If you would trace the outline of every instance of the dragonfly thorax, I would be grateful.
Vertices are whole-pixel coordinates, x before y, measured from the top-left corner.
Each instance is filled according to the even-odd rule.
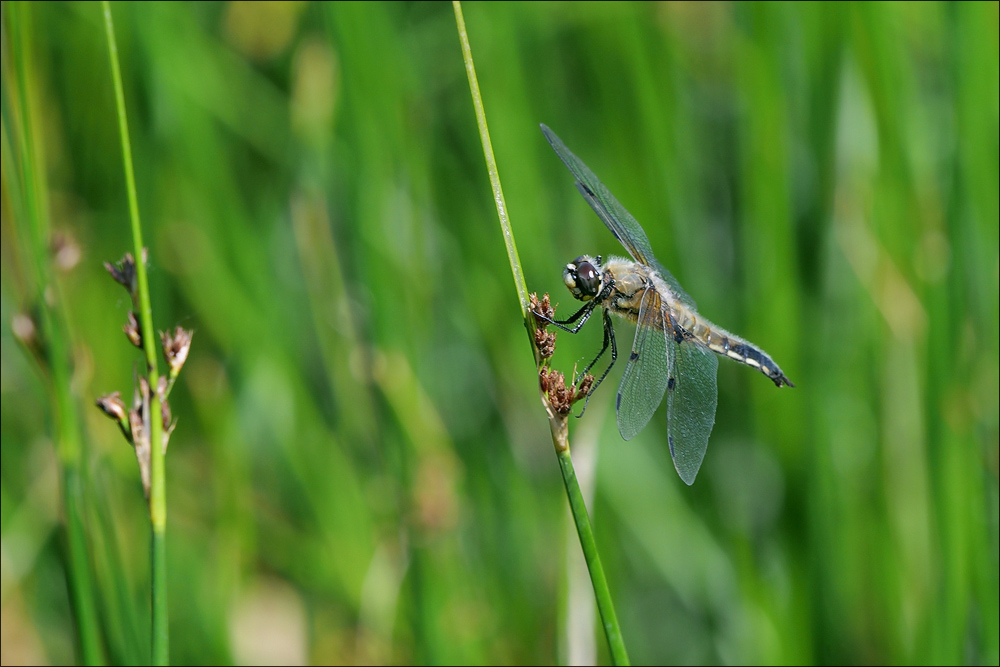
[[[601,262],[601,257],[581,256],[567,264],[563,272],[563,280],[569,290],[577,300],[586,301],[593,299],[599,294],[603,286],[603,282]]]

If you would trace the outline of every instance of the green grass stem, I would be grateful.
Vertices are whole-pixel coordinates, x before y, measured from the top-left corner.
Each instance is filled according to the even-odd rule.
[[[461,7],[461,3],[455,0],[453,4],[474,106],[490,180],[494,196],[502,232],[522,312],[530,334],[533,326],[530,319],[528,293],[513,233],[511,227],[487,124],[486,118]]]
[[[608,585],[601,562],[599,553],[583,496],[577,480],[569,448],[557,451],[559,463],[577,531],[593,585],[597,604],[602,621],[602,627],[606,636],[613,663],[617,665],[629,665],[629,660]]]
[[[166,558],[166,498],[163,441],[161,402],[157,391],[159,376],[157,360],[157,339],[154,332],[146,266],[143,256],[143,244],[123,89],[113,22],[109,1],[102,2],[115,93],[116,107],[123,158],[136,265],[137,283],[142,331],[146,333],[142,338],[150,390],[150,486],[149,509],[151,525],[151,545],[152,627],[151,636],[153,664],[166,665],[169,661],[169,647]]]
[[[590,575],[613,665],[629,665],[629,660],[600,558],[596,542],[584,499],[577,480],[570,453],[566,415],[557,413],[549,404],[543,391],[542,399],[548,414],[553,443],[558,459],[570,507]],[[453,4],[469,83],[484,152],[501,228],[526,328],[537,365],[541,362],[533,337],[535,323],[529,309],[528,295],[513,233],[510,224],[488,128],[472,55],[460,2],[455,0]]]
[[[34,299],[40,328],[43,369],[48,372],[48,387],[55,410],[55,440],[61,469],[60,476],[65,525],[65,557],[68,589],[76,623],[81,659],[86,664],[104,664],[91,566],[88,556],[87,532],[84,523],[85,488],[78,408],[71,386],[72,374],[65,317],[57,283],[52,276],[45,173],[35,158],[43,153],[34,129],[33,114],[34,87],[32,82],[30,4],[13,2],[10,6],[12,53],[17,80],[19,169],[5,163],[4,172],[18,175],[20,181],[19,214],[15,217],[26,225],[28,229],[21,229],[29,247],[36,291]],[[4,130],[4,149],[13,149],[12,143],[5,117]],[[11,188],[12,194],[17,194],[17,188]]]

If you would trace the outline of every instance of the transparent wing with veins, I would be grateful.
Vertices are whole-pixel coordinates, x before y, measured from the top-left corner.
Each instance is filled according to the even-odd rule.
[[[717,356],[709,350],[690,341],[676,343],[670,334],[666,333],[666,346],[671,359],[668,365],[673,368],[674,375],[668,380],[667,397],[667,425],[668,443],[676,470],[684,482],[689,485],[693,483],[703,461],[714,422],[717,403]]]
[[[634,260],[652,268],[658,272],[685,305],[696,309],[695,302],[680,285],[674,276],[656,260],[646,235],[639,223],[635,219],[585,164],[568,149],[554,132],[542,123],[541,129],[556,153],[577,179],[577,187],[581,194],[595,212],[619,241],[627,250]]]
[[[630,440],[644,428],[661,402],[668,385],[669,378],[673,373],[672,354],[668,355],[669,345],[677,345],[671,339],[668,343],[663,333],[665,324],[662,300],[655,290],[647,289],[643,296],[638,315],[637,329],[628,361],[619,386],[616,403],[616,408],[619,431],[625,440]]]
[[[714,422],[717,403],[717,358],[715,354],[690,340],[679,343],[674,338],[672,324],[658,293],[652,289],[647,289],[641,301],[635,338],[619,388],[616,407],[619,430],[625,440],[631,439],[645,427],[659,405],[665,393],[667,397],[667,433],[670,452],[679,476],[688,485],[693,483],[703,461]]]

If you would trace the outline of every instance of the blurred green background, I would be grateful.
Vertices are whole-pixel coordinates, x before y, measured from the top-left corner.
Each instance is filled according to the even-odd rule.
[[[669,463],[662,410],[635,441],[622,442],[612,412],[619,367],[570,431],[626,643],[634,663],[998,664],[998,3],[832,4],[536,3],[467,3],[464,10],[500,173],[529,288],[576,309],[560,278],[563,263],[581,254],[623,252],[582,200],[537,126],[544,121],[589,165],[645,227],[653,247],[710,319],[766,348],[797,386],[781,392],[745,366],[720,363],[718,417],[704,465],[694,487],[685,487]],[[167,457],[170,624],[173,662],[552,663],[607,661],[548,431],[487,177],[450,3],[228,3],[113,5],[151,277],[154,322],[196,330],[191,355],[170,400],[178,422]],[[92,401],[115,389],[130,397],[138,353],[120,333],[130,302],[101,266],[132,248],[107,49],[99,4],[81,3],[12,5],[3,4],[2,440],[2,662],[69,662],[80,659],[68,591],[51,375],[11,333],[15,315],[41,312],[44,291],[64,325],[83,450],[84,518],[104,652],[111,662],[148,661],[149,594],[148,521],[133,453]],[[18,203],[28,191],[47,205],[53,285],[39,285]],[[580,336],[560,336],[554,364],[567,373],[600,346],[600,326],[591,324]],[[39,178],[27,184],[20,160],[30,124]],[[30,119],[18,112],[27,89]]]

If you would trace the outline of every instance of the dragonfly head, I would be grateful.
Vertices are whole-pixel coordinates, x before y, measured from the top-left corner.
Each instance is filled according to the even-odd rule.
[[[590,300],[597,296],[602,286],[601,257],[580,256],[567,265],[563,272],[563,280],[569,290],[577,300],[586,301]]]

